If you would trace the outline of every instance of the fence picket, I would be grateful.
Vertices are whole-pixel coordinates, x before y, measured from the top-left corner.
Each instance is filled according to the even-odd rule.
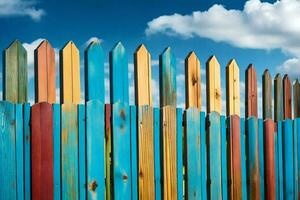
[[[54,160],[53,167],[54,187],[54,195],[53,195],[55,200],[60,200],[61,198],[61,134],[61,108],[60,104],[54,104],[52,105],[53,111],[53,162]]]
[[[133,200],[137,200],[139,195],[138,194],[138,174],[137,151],[137,107],[135,106],[130,106],[130,145],[131,149],[130,153],[131,167],[131,180],[132,178],[131,185],[131,195],[132,195],[131,199]]]
[[[182,108],[176,108],[176,147],[177,169],[177,198],[178,200],[182,200],[184,199],[183,190],[184,185],[183,176],[183,169],[184,171],[183,164],[183,135],[184,131],[183,129]]]
[[[161,142],[160,137],[161,139],[160,130],[160,110],[159,108],[155,108],[153,109],[154,117],[153,115],[154,127],[154,165],[155,183],[155,198],[156,200],[160,200],[161,198],[161,186],[162,188],[161,181],[161,162],[160,158],[161,152]]]
[[[298,168],[299,162],[297,158],[298,158],[298,153],[299,155],[298,148],[298,138],[300,137],[299,132],[299,120],[295,119],[293,122],[293,150],[294,148],[293,154],[294,152],[293,158],[294,166],[294,199],[299,200],[299,179]]]
[[[108,200],[112,199],[112,135],[111,116],[111,105],[109,104],[105,104],[105,175],[106,191],[105,189],[106,199]]]
[[[23,117],[24,123],[23,121],[24,140],[24,186],[25,200],[30,200],[31,198],[31,132],[30,128],[31,124],[31,108],[29,103],[25,103],[24,105],[23,103]]]
[[[275,122],[283,120],[283,92],[282,83],[282,79],[279,73],[275,76],[274,83],[274,120]]]
[[[300,84],[298,79],[297,79],[294,84],[293,88],[294,96],[294,118],[299,118],[300,116]]]
[[[86,129],[86,122],[85,124],[86,118],[85,114],[86,110],[86,106],[84,105],[78,105],[77,108],[77,115],[78,135],[78,164],[78,169],[79,193],[79,200],[83,200],[87,199],[87,187],[90,186],[87,182],[87,166],[86,168],[87,162],[87,154],[86,149],[88,148],[86,144],[87,140]]]
[[[291,92],[292,94],[292,88],[291,83],[288,77],[288,75],[285,75],[283,79],[283,111],[284,119],[292,119],[292,97]]]
[[[228,64],[226,67],[226,104],[227,102],[226,110],[227,116],[235,115],[240,116],[240,91],[239,72],[239,68],[235,60],[233,58]]]
[[[201,154],[201,169],[202,167],[201,174],[201,193],[202,191],[201,198],[203,199],[207,199],[207,162],[207,150],[206,137],[207,139],[206,132],[206,121],[205,114],[204,112],[200,112],[200,141],[201,151],[200,156]],[[222,131],[222,150],[224,146],[225,150],[226,148],[226,131],[224,131],[224,134]],[[222,155],[222,171],[224,167],[225,167],[225,173],[226,171],[226,150],[224,153],[225,157]],[[227,129],[225,127],[225,119],[223,124],[222,118],[221,117],[221,129],[223,130]],[[222,180],[224,180],[224,176],[226,176],[226,172],[225,174],[223,174],[223,170],[222,173]],[[225,164],[223,166],[223,162],[225,158]],[[222,125],[224,125],[224,128],[222,128]],[[223,133],[225,138],[223,139]],[[227,193],[226,191],[226,195],[227,197]],[[226,183],[225,188],[227,185]],[[226,200],[225,198],[222,199]],[[225,146],[224,144],[225,142]]]
[[[263,87],[262,91],[263,107],[263,119],[272,119],[272,81],[271,83],[272,79],[271,76],[268,70],[265,70],[262,77],[262,87]]]
[[[256,118],[258,117],[257,112],[257,78],[256,71],[253,65],[251,63],[246,70],[245,79],[246,79],[245,83],[246,81],[245,94],[246,92],[245,101],[245,109],[246,113],[245,114],[246,120],[248,117],[255,116]]]

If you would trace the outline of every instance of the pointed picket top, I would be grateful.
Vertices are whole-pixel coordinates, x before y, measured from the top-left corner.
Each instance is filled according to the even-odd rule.
[[[144,105],[148,105],[152,106],[152,85],[151,64],[151,56],[150,54],[144,45],[145,44],[141,44],[137,49],[134,55],[135,81],[135,88],[136,96],[135,94],[136,105],[140,106]]]
[[[198,58],[195,53],[195,52],[191,51],[185,60],[185,77],[186,103],[186,108],[190,108],[194,107],[198,109],[199,110],[201,110],[201,81],[200,66],[200,62]]]
[[[129,104],[129,96],[128,75],[128,60],[126,52],[124,47],[121,42],[118,42],[112,50],[111,49],[110,56],[110,103],[113,104],[119,102],[126,103],[124,104]]]
[[[275,78],[274,79],[274,118],[275,122],[283,120],[283,92],[282,79],[280,74],[276,74]]]
[[[220,65],[216,57],[212,55],[206,63],[206,82],[207,105],[207,113],[214,112],[214,111],[220,114],[221,114],[222,110],[221,89],[220,69]]]
[[[61,103],[68,103],[79,104],[80,102],[80,64],[79,51],[75,44],[71,41],[69,41],[60,51],[60,57],[61,63],[60,61],[61,80],[60,85],[61,83]]]
[[[283,78],[283,107],[284,119],[292,119],[292,93],[291,95],[292,90],[291,81],[289,79],[287,73]]]
[[[227,95],[226,94],[227,101],[226,99],[227,106],[226,104],[227,110],[226,108],[227,116],[233,115],[237,115],[240,116],[240,85],[239,72],[239,68],[235,60],[236,59],[231,59],[226,67],[226,87],[227,87],[226,91]]]
[[[253,116],[258,117],[257,111],[258,112],[257,107],[258,109],[257,98],[257,76],[256,71],[253,65],[254,64],[250,64],[246,70],[246,74],[245,76],[246,82],[245,93],[246,91],[245,103],[246,115],[245,113],[246,118]]]
[[[299,118],[300,116],[300,84],[298,79],[296,79],[296,80],[293,87],[294,93],[294,118]]]
[[[85,99],[86,101],[93,100],[98,100],[103,103],[104,103],[105,99],[104,74],[104,52],[101,43],[97,41],[92,41],[87,47],[85,50]]]
[[[27,79],[28,81],[27,72],[28,68],[27,63],[27,54],[26,50],[23,46],[19,40],[16,40],[10,44],[8,48],[4,50],[3,70],[3,99],[9,101],[13,103],[23,103],[27,102],[27,90],[28,86]]]
[[[56,83],[55,52],[51,45],[47,40],[43,40],[35,50],[34,53],[34,57],[35,57],[34,61],[35,65],[34,72],[36,78],[35,79],[35,102],[37,103],[42,102],[55,103],[56,101]]]
[[[262,80],[263,90],[263,119],[272,119],[272,78],[268,70],[265,70],[263,76],[262,75],[263,82]]]
[[[172,52],[170,47],[169,47],[164,50],[162,54],[160,55],[159,60],[160,68],[159,66],[160,74],[159,72],[160,80],[160,105],[161,107],[169,105],[171,106],[175,106],[176,108],[176,61],[175,57]]]

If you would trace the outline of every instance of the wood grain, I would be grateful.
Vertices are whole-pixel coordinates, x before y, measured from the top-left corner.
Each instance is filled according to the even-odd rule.
[[[226,112],[227,110],[227,116],[234,115],[240,116],[240,92],[239,73],[239,68],[235,60],[233,58],[228,64],[226,68],[226,88],[227,86],[226,93],[227,93],[226,96],[227,97],[226,101],[227,107]]]
[[[51,45],[47,40],[43,40],[35,50],[34,53],[34,57],[35,57],[34,61],[35,89],[35,102],[37,103],[42,102],[55,103],[56,101],[56,82],[55,59],[55,54],[54,50]]]
[[[190,52],[186,59],[185,60],[185,81],[186,101],[186,108],[190,108],[194,107],[199,109],[200,111],[201,109],[201,77],[200,70],[201,72],[200,66],[200,62],[198,58],[195,53],[196,52]]]
[[[61,87],[60,85],[61,91],[61,97],[60,99],[62,104],[65,103],[70,103],[79,104],[80,102],[80,93],[81,95],[80,86],[80,62],[79,53],[78,49],[72,41],[69,41],[60,51],[60,75],[61,79],[60,81]]]
[[[112,137],[111,114],[111,105],[109,104],[105,104],[105,161],[106,167],[105,174],[106,180],[105,178],[106,186],[106,190],[105,195],[106,193],[106,199],[108,200],[112,199],[112,175],[111,171],[112,167]]]
[[[159,82],[160,88],[160,107],[166,106],[170,105],[175,107],[177,106],[176,102],[176,61],[175,57],[172,52],[170,46],[163,51],[159,58],[159,66],[160,64],[159,71],[159,76],[160,84]]]
[[[292,119],[292,89],[291,82],[288,77],[288,75],[285,75],[283,79],[283,115],[284,119]]]
[[[245,79],[246,77],[246,82],[245,92],[246,94],[245,99],[245,103],[246,115],[245,113],[246,118],[253,116],[258,117],[257,110],[258,106],[257,101],[257,78],[256,71],[253,65],[251,63],[246,70]]]
[[[151,56],[146,48],[142,43],[137,49],[134,54],[134,58],[135,80],[135,89],[136,93],[135,98],[136,105],[140,106],[144,105],[148,105],[152,106],[152,85],[151,64]]]
[[[294,118],[299,118],[300,116],[300,84],[298,80],[296,80],[293,87],[294,99]]]
[[[32,106],[31,117],[31,154],[32,158],[31,158],[32,196],[32,200],[47,199],[54,199],[54,194],[53,167],[53,114],[52,105],[48,103],[44,102],[43,103],[39,103]]]
[[[263,107],[263,119],[272,119],[272,78],[268,70],[265,70],[263,75],[262,78],[262,87],[263,87],[262,91]]]
[[[176,122],[176,108],[171,106],[167,106],[162,108],[162,120],[161,127],[162,151],[163,181],[163,195],[162,195],[164,200],[168,200],[177,199],[177,163],[176,146],[177,148],[176,139]]]
[[[274,83],[274,121],[277,122],[283,120],[283,94],[282,79],[279,73],[275,76]]]
[[[220,65],[216,57],[214,56],[213,56],[207,61],[206,66],[206,82],[207,88],[206,86],[207,104],[207,113],[213,112],[214,111],[219,113],[220,114],[222,112],[221,91],[220,69]]]
[[[10,46],[4,50],[3,71],[3,99],[9,101],[13,103],[23,103],[27,102],[27,91],[28,85],[27,68],[27,53],[25,49],[20,42],[17,40],[10,44]]]

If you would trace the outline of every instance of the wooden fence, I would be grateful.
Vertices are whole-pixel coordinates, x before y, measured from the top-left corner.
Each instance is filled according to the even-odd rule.
[[[272,78],[266,69],[262,77],[263,89],[263,119],[258,119],[257,75],[253,65],[249,65],[245,73],[246,80],[245,103],[245,118],[240,117],[240,92],[239,68],[235,60],[231,60],[226,67],[226,116],[222,116],[220,65],[216,57],[212,56],[206,63],[206,87],[207,113],[201,111],[201,94],[200,63],[195,53],[191,52],[185,60],[186,109],[176,108],[176,63],[171,48],[165,48],[159,59],[160,108],[153,107],[151,79],[151,56],[144,45],[139,46],[134,55],[135,105],[129,105],[128,66],[126,50],[120,42],[109,53],[110,85],[110,104],[105,104],[104,67],[104,53],[100,43],[92,42],[85,51],[85,103],[80,105],[80,63],[79,52],[73,42],[68,42],[60,51],[60,104],[56,103],[55,79],[56,75],[54,50],[46,39],[35,49],[35,104],[31,106],[27,101],[27,52],[19,41],[14,41],[3,53],[3,99],[0,103],[0,199],[142,199],[291,199],[295,200],[300,199],[300,162],[300,107],[300,85],[297,80],[293,87],[287,75],[282,78],[277,74],[274,80],[274,106],[272,106]],[[292,119],[292,107],[295,111]]]

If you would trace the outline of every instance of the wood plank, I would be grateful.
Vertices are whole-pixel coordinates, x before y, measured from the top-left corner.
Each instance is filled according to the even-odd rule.
[[[213,56],[207,61],[206,66],[206,82],[207,88],[206,86],[207,104],[207,113],[214,112],[214,111],[220,114],[222,111],[221,89],[221,81],[220,76],[221,72],[220,69],[220,65],[216,57],[214,56]]]
[[[161,198],[161,186],[162,188],[161,181],[161,165],[160,154],[161,150],[160,129],[160,109],[158,108],[153,108],[153,112],[154,116],[153,115],[154,125],[154,162],[155,186],[155,198],[156,200],[160,200]]]
[[[277,128],[277,134],[276,132],[277,138],[277,153],[276,155],[277,159],[276,164],[278,169],[277,170],[277,184],[276,188],[278,191],[278,195],[276,196],[280,199],[283,199],[283,162],[282,139],[282,121],[278,121],[276,124]]]
[[[257,118],[253,115],[251,117],[246,120],[246,124],[247,146],[246,144],[247,150],[246,149],[247,155],[247,183],[248,181],[247,189],[248,199],[260,199],[260,172],[259,153],[260,149],[259,148],[258,124],[258,122]]]
[[[274,124],[273,120],[269,119],[268,119],[264,121],[264,144],[265,164],[265,191],[266,199],[276,199],[276,189],[275,170],[275,162],[274,155],[275,151],[274,142]]]
[[[176,140],[176,108],[172,106],[166,106],[161,109],[162,113],[161,118],[161,127],[162,155],[163,183],[162,181],[163,187],[163,193],[162,195],[164,200],[178,199],[177,198],[177,160],[176,149],[177,145]]]
[[[61,104],[61,190],[62,200],[75,199],[79,199],[79,173],[78,175],[79,170],[78,163],[79,163],[78,159],[79,155],[78,144],[78,129],[77,106],[74,104],[70,103]]]
[[[61,79],[60,81],[61,97],[60,99],[62,104],[67,103],[72,103],[76,104],[80,103],[80,62],[79,53],[78,49],[72,41],[69,41],[60,51],[60,75]]]
[[[54,195],[53,195],[55,200],[60,200],[61,198],[61,134],[61,109],[60,104],[54,104],[52,105],[53,113],[53,162],[54,160],[53,166],[54,186]]]
[[[104,77],[104,52],[102,48],[102,45],[98,42],[92,41],[85,50],[85,100],[88,101],[93,99],[98,100],[104,103],[105,98]]]
[[[285,75],[283,79],[283,115],[284,119],[292,119],[292,89],[291,82],[288,77],[288,75]]]
[[[228,64],[226,67],[226,101],[227,107],[226,112],[227,110],[227,116],[234,115],[240,116],[240,92],[239,73],[239,68],[235,60],[233,58]]]
[[[282,79],[279,73],[275,76],[274,83],[274,121],[277,122],[283,120],[283,94]]]
[[[264,172],[265,168],[264,155],[264,134],[263,121],[262,119],[258,119],[258,134],[259,156],[259,163],[260,181],[260,199],[264,199],[265,197],[265,179]]]
[[[51,45],[47,40],[43,40],[35,50],[34,53],[34,57],[35,57],[34,61],[35,89],[35,102],[37,103],[42,102],[55,103],[56,101],[56,83],[55,58],[55,54],[54,50]]]
[[[229,117],[229,126],[227,130],[228,132],[229,138],[228,143],[229,141],[228,147],[229,145],[228,152],[229,159],[228,166],[228,175],[230,180],[229,191],[228,191],[230,199],[242,199],[242,177],[241,156],[241,142],[240,131],[241,133],[240,126],[240,119],[238,115],[233,115]]]
[[[151,64],[151,56],[146,48],[142,43],[137,49],[134,54],[134,58],[135,86],[136,95],[135,96],[135,101],[136,105],[140,106],[144,105],[148,105],[152,106],[152,85]]]
[[[105,104],[105,166],[105,177],[106,177],[105,181],[106,185],[106,189],[105,193],[106,195],[106,199],[108,200],[112,199],[112,156],[112,136],[111,131],[112,133],[111,118],[111,105],[109,104]]]
[[[248,195],[247,188],[247,182],[246,165],[246,143],[245,126],[245,122],[244,118],[241,118],[240,121],[240,127],[241,147],[241,163],[242,181],[242,199],[247,199],[247,193]]]
[[[31,161],[32,189],[32,200],[47,199],[53,199],[54,190],[53,173],[53,114],[52,105],[48,103],[44,102],[43,103],[33,104],[31,112],[31,140],[32,144],[31,153],[32,157]]]
[[[207,199],[207,158],[206,133],[206,121],[205,114],[204,112],[200,112],[200,138],[201,154],[200,152],[201,158],[201,168],[202,166],[201,175],[201,184],[202,196],[201,194],[202,199]],[[222,172],[222,181],[223,179],[223,174]],[[226,174],[226,170],[225,169],[225,173],[224,176]],[[226,141],[226,136],[225,137],[225,143]],[[221,119],[221,123],[222,125],[222,121]],[[224,200],[226,200],[225,197]],[[226,134],[226,132],[224,133]],[[224,122],[225,124],[225,121]],[[226,156],[226,153],[225,154]],[[223,160],[223,157],[222,158]],[[226,163],[226,160],[225,161]]]
[[[133,200],[137,200],[139,195],[138,194],[138,172],[137,149],[138,148],[137,145],[138,138],[137,137],[137,112],[137,107],[135,106],[130,106],[130,150],[131,170],[131,199]]]
[[[131,189],[132,191],[131,184],[132,180],[131,173],[131,164],[130,145],[131,141],[130,134],[130,110],[129,106],[123,103],[116,103],[112,105],[112,130],[113,158],[113,176],[114,180],[113,181],[114,199],[121,199],[125,196],[131,199]]]
[[[195,53],[196,52],[190,52],[186,59],[185,60],[185,82],[186,102],[186,108],[190,108],[194,107],[199,109],[200,111],[201,109],[201,85],[200,62],[198,58]]]
[[[199,112],[197,108],[188,108],[185,112],[185,147],[186,157],[185,166],[187,170],[186,181],[185,193],[188,199],[201,199],[202,192],[201,181],[201,173],[202,169],[201,160],[201,148],[200,125],[200,116]]]
[[[207,194],[209,199],[222,199],[222,172],[221,168],[222,164],[221,149],[221,133],[220,114],[216,112],[212,112],[208,114],[207,135],[208,144],[207,149],[208,147],[208,161],[208,194]]]
[[[30,118],[31,112],[30,104],[29,103],[25,103],[24,105],[23,103],[23,118],[24,122],[23,122],[24,142],[24,195],[25,195],[24,199],[26,200],[30,200],[31,198],[31,132],[30,128],[31,122],[31,116]]]
[[[126,52],[124,47],[120,41],[116,46],[115,46],[110,53],[110,103],[112,104],[120,102],[127,104],[129,103],[128,76],[128,60]]]
[[[294,159],[293,141],[294,137],[293,136],[293,121],[289,119],[288,119],[284,121],[283,122],[283,132],[282,136],[283,152],[283,183],[284,195],[284,199],[294,199],[295,194],[294,185],[294,169],[293,171],[294,166],[293,157]]]
[[[138,160],[139,170],[138,174],[139,174],[138,184],[139,190],[139,199],[155,199],[154,174],[154,137],[153,132],[154,134],[153,108],[150,106],[142,106],[138,108],[138,152],[139,156]]]
[[[251,117],[251,116],[258,117],[257,110],[258,106],[257,108],[257,78],[256,71],[253,65],[251,63],[246,70],[245,79],[246,79],[246,83],[245,92],[246,92],[245,101],[246,115],[245,113],[246,118]]]
[[[159,57],[159,66],[160,64],[159,71],[160,69],[159,73],[160,97],[160,107],[166,106],[170,105],[176,107],[176,78],[176,60],[174,55],[170,47],[167,47]]]
[[[77,107],[78,133],[78,151],[79,155],[78,160],[78,167],[79,192],[79,199],[83,200],[87,199],[87,186],[89,186],[87,183],[87,154],[86,149],[88,148],[86,144],[87,140],[86,131],[86,117],[85,113],[86,109],[85,105],[78,105]]]
[[[105,137],[104,132],[105,128],[104,123],[104,104],[98,100],[91,100],[86,103],[86,118],[85,116],[86,124],[86,147],[87,179],[88,199],[105,199]]]
[[[262,78],[262,87],[263,110],[263,119],[272,119],[272,78],[268,70],[265,70],[263,75]]]
[[[299,118],[300,116],[300,84],[298,80],[299,79],[297,79],[294,84],[293,88],[294,98],[294,118]]]
[[[3,71],[3,99],[9,101],[13,103],[25,103],[27,100],[27,90],[28,86],[27,79],[27,53],[25,49],[20,42],[17,40],[11,43],[9,47],[4,50]]]
[[[183,159],[183,132],[184,134],[183,125],[183,120],[182,115],[183,113],[182,108],[176,108],[176,146],[177,152],[176,150],[177,164],[177,192],[178,200],[183,200],[184,196],[183,191],[184,183],[183,176],[184,172]]]
[[[6,158],[5,161],[2,159],[0,161],[0,183],[2,187],[0,187],[0,199],[17,199],[17,182],[16,178],[17,174],[16,167],[16,126],[15,119],[16,121],[15,109],[15,105],[11,103],[4,101],[0,101],[0,133],[1,131],[0,138],[0,157],[2,158]]]
[[[17,183],[17,199],[24,199],[24,144],[23,125],[23,105],[21,104],[15,104],[15,112],[16,118],[15,122],[16,126],[16,167],[17,175],[16,173]]]
[[[220,116],[220,120],[221,136],[221,163],[222,183],[222,198],[223,200],[227,200],[228,196],[228,188],[227,167],[227,141],[226,124],[226,120],[224,116]]]

